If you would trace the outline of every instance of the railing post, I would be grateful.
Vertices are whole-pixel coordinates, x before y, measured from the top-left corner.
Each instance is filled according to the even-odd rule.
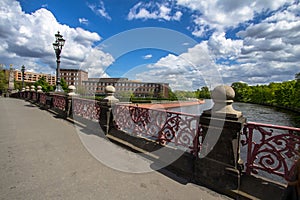
[[[73,107],[72,102],[73,95],[74,96],[78,95],[75,93],[76,87],[72,85],[71,85],[67,88],[69,89],[69,93],[67,93],[66,106],[65,110],[66,112],[66,117],[72,117],[73,112],[72,114]]]
[[[105,134],[108,134],[110,130],[114,125],[113,123],[112,106],[119,102],[119,100],[118,99],[114,97],[115,89],[113,86],[109,85],[110,86],[106,86],[105,90],[106,96],[103,100],[100,101],[100,111],[99,122],[101,127]]]
[[[31,97],[29,97],[30,93],[30,89],[29,86],[26,86],[25,93],[25,100],[27,100]]]
[[[232,105],[235,94],[233,89],[229,86],[217,86],[211,93],[214,104],[212,109],[204,111],[200,118],[200,122],[204,138],[199,155],[195,162],[195,177],[196,181],[220,191],[226,191],[236,189],[239,187],[240,173],[240,147],[239,143],[240,135],[245,119],[242,115],[242,113],[233,109]]]
[[[36,90],[37,97],[36,101],[39,105],[40,103],[40,95],[43,91],[42,92],[42,87],[41,86],[37,86],[37,92]]]

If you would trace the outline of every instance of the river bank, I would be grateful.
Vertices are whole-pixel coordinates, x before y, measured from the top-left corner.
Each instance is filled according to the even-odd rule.
[[[190,106],[205,104],[205,100],[199,100],[195,101],[180,101],[164,103],[157,103],[141,104],[139,104],[137,103],[133,105],[144,108],[161,108],[168,109],[181,107]]]

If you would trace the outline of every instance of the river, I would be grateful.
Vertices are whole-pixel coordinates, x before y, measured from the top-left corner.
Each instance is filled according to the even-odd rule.
[[[245,103],[234,102],[233,107],[234,109],[242,112],[244,117],[249,121],[276,125],[295,127],[300,128],[300,113],[290,111],[267,106]],[[206,99],[205,104],[189,106],[186,107],[174,108],[168,110],[179,112],[182,112],[191,114],[195,114],[200,115],[203,111],[204,110],[210,109],[212,107],[213,103],[211,99]]]
[[[233,107],[234,109],[242,112],[244,117],[249,121],[261,123],[277,125],[295,127],[300,128],[300,113],[285,110],[272,107],[254,104],[234,102]],[[205,110],[210,109],[213,105],[212,99],[205,99],[206,104],[177,108],[169,109],[173,111],[199,115]],[[265,172],[259,172],[259,175],[266,177],[273,180],[285,183],[284,179],[274,175],[271,175]],[[246,147],[241,147],[241,158],[246,162],[246,151],[247,151]]]

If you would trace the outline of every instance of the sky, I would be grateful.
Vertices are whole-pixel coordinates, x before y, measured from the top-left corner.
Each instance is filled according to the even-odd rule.
[[[61,54],[61,68],[73,68],[85,70],[89,73],[89,77],[126,77],[130,79],[148,82],[160,82],[169,83],[172,90],[195,90],[205,86],[212,88],[220,84],[230,85],[234,82],[244,82],[250,85],[265,84],[293,80],[296,73],[300,73],[300,5],[298,0],[189,0],[165,0],[153,1],[130,0],[0,0],[0,63],[8,69],[10,65],[19,70],[23,64],[27,71],[55,74],[56,64],[56,59],[52,44],[55,40],[55,35],[59,30],[66,42]]]

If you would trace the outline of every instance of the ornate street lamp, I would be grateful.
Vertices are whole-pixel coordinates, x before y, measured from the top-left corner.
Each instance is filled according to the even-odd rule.
[[[62,34],[61,36],[59,30],[57,34],[55,34],[56,41],[53,43],[53,47],[55,51],[57,60],[56,59],[57,64],[56,75],[56,87],[55,91],[57,92],[61,92],[62,90],[60,83],[60,54],[62,50],[63,45],[64,47],[65,39],[64,41]]]
[[[25,71],[25,67],[23,64],[21,68],[22,76],[22,92],[24,90],[25,91],[24,85]]]

